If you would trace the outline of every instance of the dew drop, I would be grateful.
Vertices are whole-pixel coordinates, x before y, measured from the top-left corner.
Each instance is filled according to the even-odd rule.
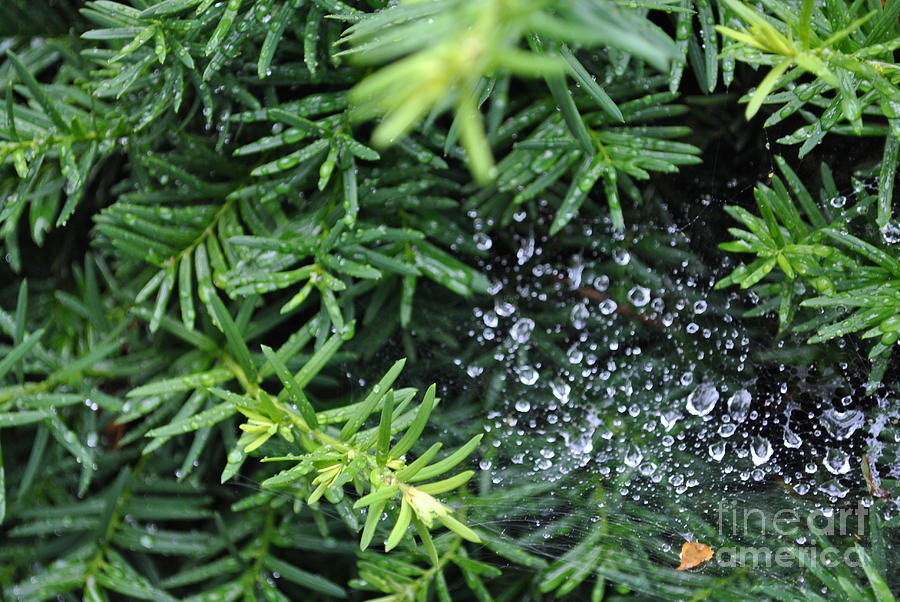
[[[827,452],[823,462],[826,469],[831,473],[836,475],[847,474],[850,470],[849,457],[847,453],[837,448],[830,448]]]
[[[628,293],[628,299],[635,307],[644,307],[650,300],[650,291],[648,288],[636,285]]]
[[[712,384],[704,383],[694,389],[688,397],[686,404],[686,408],[689,413],[699,416],[704,416],[710,413],[715,406],[718,400],[720,395],[717,389]]]
[[[510,330],[510,336],[518,343],[524,343],[528,341],[534,329],[535,325],[534,321],[529,318],[520,318],[513,326]]]
[[[735,423],[742,423],[747,417],[752,398],[749,392],[743,389],[739,389],[728,399],[728,411],[731,418]]]
[[[635,467],[639,465],[643,459],[643,452],[635,444],[629,444],[625,451],[624,462],[628,467]]]
[[[759,466],[765,464],[771,458],[773,451],[772,445],[769,440],[761,436],[755,436],[750,445],[751,458],[754,465]]]
[[[794,432],[788,428],[784,429],[783,439],[784,445],[789,448],[799,448],[802,443],[802,439]]]
[[[617,307],[616,302],[611,299],[606,299],[601,302],[599,306],[600,312],[604,315],[609,315],[616,311]]]
[[[612,251],[612,257],[615,263],[619,265],[627,265],[630,261],[630,253],[626,250],[621,248],[617,248]]]

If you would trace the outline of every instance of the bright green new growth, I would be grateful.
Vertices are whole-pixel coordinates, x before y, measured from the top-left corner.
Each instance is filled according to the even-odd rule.
[[[585,86],[602,108],[619,121],[623,119],[614,102],[591,77],[565,44],[614,47],[629,52],[663,70],[675,53],[670,40],[662,32],[616,6],[581,0],[557,4],[533,0],[492,0],[476,3],[459,0],[444,0],[433,2],[400,4],[350,26],[340,40],[352,46],[346,53],[371,63],[392,60],[396,62],[358,83],[349,96],[359,107],[353,112],[361,118],[385,115],[372,137],[379,146],[395,143],[431,111],[430,120],[448,105],[454,106],[456,118],[447,137],[459,138],[467,153],[468,163],[475,179],[484,184],[498,175],[479,109],[495,84],[494,78],[497,73],[544,78],[578,144],[590,156],[597,152],[565,81],[566,72]],[[518,46],[526,36],[532,52],[524,51]]]
[[[783,144],[801,144],[799,154],[801,158],[817,146],[828,132],[861,136],[885,136],[884,170],[877,209],[877,223],[882,229],[889,223],[892,214],[890,201],[897,164],[897,141],[900,136],[900,79],[891,67],[894,52],[900,45],[895,26],[899,10],[896,3],[886,3],[881,10],[871,8],[871,4],[827,2],[823,4],[808,0],[797,3],[779,2],[770,3],[774,16],[763,14],[736,0],[721,0],[749,30],[738,30],[721,24],[715,29],[739,43],[724,50],[727,55],[755,66],[774,65],[750,96],[745,115],[751,119],[765,103],[780,105],[763,124],[771,128],[799,111],[809,123],[777,141]],[[887,120],[887,125],[870,121],[873,115]],[[799,79],[809,72],[816,77],[809,82]],[[810,107],[821,107],[824,111],[817,117]]]
[[[230,453],[222,477],[223,482],[234,476],[248,455],[275,435],[296,446],[296,452],[288,456],[263,460],[297,461],[295,465],[270,477],[262,485],[276,488],[293,485],[310,473],[317,472],[311,483],[315,487],[305,501],[314,505],[325,495],[332,503],[343,499],[343,486],[352,482],[358,495],[372,489],[353,505],[357,508],[380,502],[369,511],[361,547],[367,547],[386,503],[397,494],[401,494],[400,516],[386,545],[387,549],[395,547],[405,533],[411,519],[419,526],[433,527],[434,518],[465,539],[476,542],[480,541],[472,531],[451,517],[449,509],[431,496],[461,487],[473,474],[470,470],[441,481],[414,486],[409,481],[437,478],[464,460],[474,449],[481,435],[442,460],[428,464],[440,447],[439,443],[407,466],[403,456],[420,436],[436,403],[434,386],[430,387],[419,407],[400,414],[415,396],[415,391],[406,389],[397,391],[391,389],[406,360],[401,360],[377,383],[363,401],[343,407],[340,413],[315,413],[300,384],[315,376],[317,358],[312,358],[293,376],[272,348],[263,347],[265,356],[284,386],[280,394],[274,396],[258,386],[251,386],[244,396],[214,387],[207,391],[225,401],[203,412],[148,431],[149,437],[170,437],[214,426],[238,412],[248,419],[240,428],[243,432]],[[208,374],[181,377],[180,382],[170,382],[167,390],[192,386],[209,378]],[[369,430],[360,430],[368,417],[382,408],[395,406],[399,413],[383,412],[379,424]],[[382,453],[393,435],[405,430],[405,434],[388,455]],[[428,530],[419,530],[420,537],[430,542]],[[344,426],[338,431],[332,426],[342,422]],[[136,393],[146,394],[151,384]]]

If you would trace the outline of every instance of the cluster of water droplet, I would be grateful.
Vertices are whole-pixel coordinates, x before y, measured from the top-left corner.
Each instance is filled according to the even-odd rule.
[[[755,352],[782,348],[760,322],[741,320],[740,294],[712,291],[717,275],[692,269],[685,238],[671,229],[646,235],[634,231],[611,247],[584,250],[569,260],[544,252],[533,234],[520,236],[514,255],[505,265],[486,267],[502,277],[492,306],[477,308],[469,334],[485,349],[484,360],[466,365],[472,379],[500,379],[500,394],[485,423],[495,445],[482,464],[496,484],[523,478],[559,479],[575,470],[628,478],[626,490],[634,499],[766,486],[777,481],[826,505],[843,499],[860,480],[861,436],[868,428],[861,395],[850,395],[827,380],[844,378],[854,367],[816,379],[810,370],[754,359]],[[684,258],[660,276],[658,264],[647,269],[660,245],[680,252]]]

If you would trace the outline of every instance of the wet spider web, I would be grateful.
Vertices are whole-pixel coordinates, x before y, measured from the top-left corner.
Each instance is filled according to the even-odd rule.
[[[460,371],[455,390],[476,390],[487,399],[480,473],[481,500],[472,514],[477,523],[554,562],[605,527],[596,544],[624,551],[635,545],[629,532],[640,533],[642,553],[661,565],[676,566],[682,541],[697,540],[722,545],[810,546],[816,541],[806,522],[813,513],[834,521],[833,535],[864,539],[866,526],[850,518],[866,514],[876,501],[886,521],[898,516],[898,501],[876,500],[878,478],[898,479],[900,466],[880,454],[897,439],[882,432],[900,417],[897,399],[885,387],[869,395],[863,390],[869,367],[865,348],[848,339],[837,342],[841,361],[810,357],[802,337],[777,334],[773,315],[744,319],[743,311],[754,306],[753,293],[714,290],[714,283],[734,267],[732,259],[712,249],[703,233],[725,229],[706,222],[706,207],[722,202],[708,196],[697,200],[700,211],[681,226],[672,218],[646,223],[617,238],[602,220],[583,223],[562,235],[575,244],[555,244],[524,225],[514,236],[498,242],[508,248],[482,267],[495,278],[494,298],[474,309],[458,335],[471,343],[454,358]],[[776,581],[798,579],[797,574],[757,565],[753,569]],[[849,189],[830,202],[837,211],[854,203]],[[777,532],[764,524],[779,512],[788,518]],[[484,233],[479,244],[490,249],[495,239]],[[874,476],[865,478],[863,463]],[[604,562],[615,565],[616,553]]]
[[[900,479],[900,468],[881,452],[897,444],[895,428],[886,439],[885,431],[900,418],[897,400],[885,388],[867,395],[863,386],[870,368],[865,349],[849,339],[839,342],[841,362],[812,358],[801,337],[778,335],[773,315],[745,319],[744,312],[755,305],[751,292],[714,290],[714,283],[734,267],[733,259],[715,249],[712,234],[728,226],[708,222],[721,212],[722,199],[702,194],[691,215],[673,216],[661,200],[648,210],[651,216],[623,235],[614,235],[604,219],[584,219],[551,241],[523,219],[505,233],[485,228],[475,239],[487,258],[480,267],[495,282],[491,297],[474,307],[464,304],[451,320],[459,347],[433,348],[416,362],[411,378],[443,386],[443,418],[445,447],[472,434],[460,425],[480,424],[484,432],[473,489],[477,491],[461,509],[469,523],[497,541],[512,543],[545,564],[524,569],[537,572],[583,555],[590,582],[602,575],[658,597],[680,598],[651,579],[627,581],[637,572],[672,571],[683,541],[705,541],[716,549],[783,546],[812,550],[816,541],[806,521],[811,514],[852,517],[833,531],[839,537],[866,540],[866,528],[851,519],[878,503],[883,520],[897,520],[900,503],[875,498],[861,466],[866,462],[876,479]],[[755,574],[774,584],[804,582],[798,567],[752,566]],[[736,568],[714,559],[705,570],[725,578]],[[852,189],[831,201],[836,210],[853,204]],[[490,557],[501,569],[524,570],[517,562],[504,562],[502,555]],[[485,408],[480,416],[458,414],[462,407]],[[770,522],[779,512],[788,517],[776,532]],[[602,563],[588,552],[603,548]]]

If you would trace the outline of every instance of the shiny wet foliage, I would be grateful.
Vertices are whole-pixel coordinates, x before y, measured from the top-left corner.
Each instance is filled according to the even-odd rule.
[[[0,350],[0,598],[15,600],[581,600],[664,599],[893,600],[898,587],[900,394],[900,240],[894,184],[900,153],[900,80],[896,66],[900,2],[685,0],[443,0],[388,2],[381,0],[6,0],[0,11]]]

